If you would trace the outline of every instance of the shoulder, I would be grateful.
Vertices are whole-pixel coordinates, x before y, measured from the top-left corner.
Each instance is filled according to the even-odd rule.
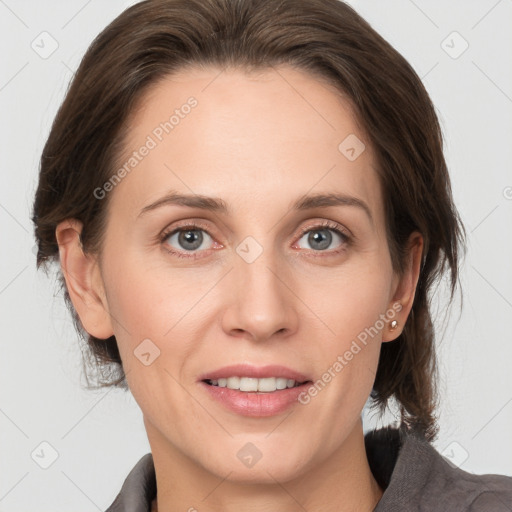
[[[443,470],[440,476],[446,482],[444,493],[454,504],[459,502],[464,508],[460,508],[469,512],[508,512],[512,511],[512,477],[495,474],[476,474],[470,473],[452,465],[436,451],[436,457],[439,462],[433,468]],[[433,475],[432,479],[435,483],[436,479]]]
[[[151,503],[156,494],[156,477],[152,454],[148,452],[139,460],[131,470],[125,480],[120,491],[114,501],[105,512],[123,512],[127,511],[134,512],[149,512],[151,508]]]
[[[463,470],[450,462],[444,457],[425,439],[415,434],[408,433],[403,429],[387,427],[366,434],[365,443],[369,463],[376,479],[385,491],[374,512],[385,512],[398,509],[412,511],[434,511],[441,510],[476,512],[510,512],[512,508],[512,477],[494,474],[477,475]]]

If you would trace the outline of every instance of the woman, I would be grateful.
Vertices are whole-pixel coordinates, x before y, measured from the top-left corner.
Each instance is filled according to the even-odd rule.
[[[148,0],[127,9],[98,36],[85,55],[56,118],[42,156],[33,216],[38,244],[37,266],[59,260],[66,297],[79,331],[85,333],[104,385],[128,388],[141,408],[151,450],[132,470],[109,511],[132,510],[352,510],[381,512],[395,510],[508,510],[512,499],[512,478],[499,475],[473,475],[451,465],[430,445],[437,435],[434,334],[429,304],[431,286],[446,274],[454,295],[465,232],[453,202],[438,120],[428,94],[410,65],[350,7],[335,0]],[[401,425],[363,434],[361,412],[369,396],[382,413],[391,398],[400,405]]]

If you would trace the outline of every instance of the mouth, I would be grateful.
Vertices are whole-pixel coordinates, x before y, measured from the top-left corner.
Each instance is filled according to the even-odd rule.
[[[299,402],[301,394],[306,393],[309,386],[313,384],[312,379],[305,375],[289,368],[278,365],[273,365],[262,367],[257,367],[246,364],[225,367],[201,376],[198,382],[209,398],[229,412],[248,417],[268,417],[282,413]]]
[[[264,366],[254,366],[248,363],[226,366],[200,376],[198,382],[209,398],[221,406],[225,410],[238,415],[256,418],[272,416],[283,413],[288,409],[297,405],[301,400],[301,395],[307,392],[308,387],[313,383],[312,377],[299,372],[291,368],[276,364]]]
[[[262,378],[231,376],[231,377],[215,379],[205,379],[202,381],[211,386],[230,389],[250,393],[271,393],[287,389],[295,388],[311,382],[308,380],[301,381],[299,382],[293,379],[289,379],[285,377],[270,377]]]

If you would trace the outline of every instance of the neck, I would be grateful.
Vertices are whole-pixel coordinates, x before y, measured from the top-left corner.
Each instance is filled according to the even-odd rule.
[[[241,509],[248,512],[262,512],[278,510],[285,512],[295,512],[298,505],[301,509],[346,512],[372,512],[381,498],[383,493],[371,472],[365,450],[362,425],[359,420],[343,444],[331,455],[299,476],[285,482],[279,482],[275,480],[271,483],[229,481],[229,474],[224,477],[215,475],[201,467],[165,440],[150,424],[146,424],[155,466],[158,494],[153,503],[151,511],[179,512],[187,511],[214,512],[237,512]]]

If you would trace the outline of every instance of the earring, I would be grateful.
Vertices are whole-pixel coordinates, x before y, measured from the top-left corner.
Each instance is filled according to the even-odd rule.
[[[399,323],[395,320],[392,320],[390,324],[390,328],[391,330],[395,330],[397,328],[398,324]]]

